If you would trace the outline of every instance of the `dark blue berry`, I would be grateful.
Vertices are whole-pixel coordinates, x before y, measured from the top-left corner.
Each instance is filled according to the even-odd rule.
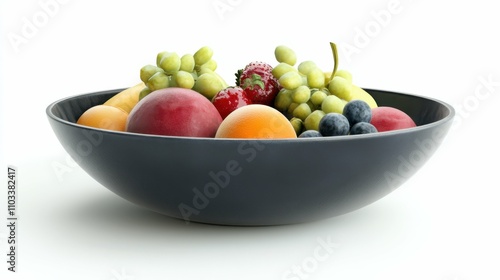
[[[363,122],[359,122],[355,124],[355,125],[351,127],[350,132],[351,135],[363,134],[374,133],[378,132],[376,128],[371,123]]]
[[[322,137],[321,133],[315,130],[307,130],[303,132],[297,137],[301,138],[318,137]]]
[[[360,100],[353,100],[348,102],[345,106],[343,110],[343,114],[348,120],[351,127],[357,123],[361,122],[365,122],[369,123],[371,121],[372,113],[370,106],[364,101]]]
[[[347,119],[344,115],[337,113],[328,113],[320,119],[319,127],[319,131],[321,135],[326,136],[333,136],[348,135],[350,127]]]

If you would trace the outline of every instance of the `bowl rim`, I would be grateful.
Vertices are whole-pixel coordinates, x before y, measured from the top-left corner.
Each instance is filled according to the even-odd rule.
[[[113,89],[73,95],[61,98],[49,104],[46,108],[46,113],[47,117],[59,123],[77,128],[91,130],[103,133],[143,138],[145,137],[162,139],[195,141],[240,142],[256,141],[269,143],[288,142],[294,143],[332,141],[347,141],[359,140],[369,138],[373,138],[388,137],[392,135],[415,132],[422,130],[430,129],[434,127],[439,126],[452,120],[455,116],[456,112],[453,106],[446,102],[435,98],[416,94],[369,88],[362,88],[367,91],[376,91],[429,100],[444,106],[448,111],[448,115],[439,120],[427,124],[419,125],[415,127],[374,133],[354,135],[346,135],[330,137],[315,137],[295,138],[273,139],[251,138],[225,138],[203,137],[181,136],[175,136],[148,134],[129,132],[116,131],[112,130],[95,128],[78,124],[75,122],[68,121],[56,116],[52,111],[60,103],[73,99],[82,98],[88,96],[92,96],[101,95],[114,92],[119,92],[127,88]]]

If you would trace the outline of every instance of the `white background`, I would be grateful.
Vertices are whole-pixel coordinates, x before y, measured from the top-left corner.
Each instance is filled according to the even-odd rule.
[[[493,1],[432,1],[428,0],[324,1],[213,0],[201,1],[127,1],[26,0],[22,1],[1,1],[1,82],[1,166],[14,165],[18,167],[18,273],[7,272],[7,221],[0,229],[0,279],[7,279],[283,279],[349,279],[463,280],[500,278],[500,192],[498,188],[498,113],[500,93],[499,17]],[[46,118],[45,109],[51,102],[70,95],[131,86],[138,82],[139,68],[153,62],[158,51],[193,52],[203,45],[212,47],[219,65],[218,72],[232,85],[234,72],[252,60],[263,60],[275,65],[273,50],[279,44],[285,44],[296,50],[299,60],[314,60],[327,71],[332,67],[329,41],[351,47],[349,52],[341,48],[340,67],[353,73],[355,83],[364,87],[406,92],[437,98],[455,106],[460,115],[442,146],[426,165],[399,189],[373,204],[349,214],[309,224],[278,227],[252,228],[224,227],[185,223],[140,210],[101,186],[71,161],[55,137]],[[322,261],[314,259],[320,240],[334,242],[335,246]],[[7,212],[6,184],[2,183],[0,213]],[[303,275],[292,275],[294,266],[302,269]],[[63,165],[67,172],[60,174],[53,167]],[[490,80],[488,89],[481,80]]]

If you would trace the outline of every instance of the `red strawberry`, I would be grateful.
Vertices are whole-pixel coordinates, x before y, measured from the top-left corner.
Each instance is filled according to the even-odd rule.
[[[240,87],[228,87],[220,91],[216,94],[212,100],[212,104],[216,107],[220,114],[223,119],[233,111],[238,108],[247,105],[252,104],[251,100],[248,97],[244,90]]]
[[[257,61],[249,63],[244,69],[238,71],[237,75],[236,85],[244,89],[247,95],[254,104],[262,104],[272,106],[275,98],[280,89],[280,86],[277,80],[272,74],[272,66],[266,63]]]

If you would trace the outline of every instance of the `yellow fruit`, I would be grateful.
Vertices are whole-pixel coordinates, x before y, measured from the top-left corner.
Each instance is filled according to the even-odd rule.
[[[119,108],[128,113],[131,111],[134,106],[138,103],[139,99],[139,95],[141,91],[146,85],[142,82],[141,83],[126,89],[118,93],[105,102],[104,105],[112,106],[118,108]]]
[[[349,100],[348,101],[357,99],[365,101],[372,109],[378,107],[377,103],[371,95],[363,89],[353,84],[352,87],[351,95],[351,99]]]

